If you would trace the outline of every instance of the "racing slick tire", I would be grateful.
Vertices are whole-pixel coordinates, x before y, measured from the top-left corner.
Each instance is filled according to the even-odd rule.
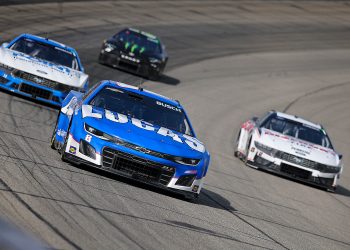
[[[159,79],[161,75],[161,73],[157,71],[151,71],[151,73],[150,71],[146,77],[150,80],[155,81]]]
[[[250,137],[248,141],[247,146],[245,152],[246,150],[246,155],[242,156],[242,159],[243,161],[246,166],[250,166],[248,164],[248,159],[249,149],[251,145],[252,138]]]
[[[240,154],[238,150],[238,145],[241,132],[239,132],[237,138],[236,139],[234,151],[234,156],[238,158],[240,158]]]
[[[335,193],[336,191],[336,187],[329,187],[331,188],[326,188],[325,190],[330,193]]]
[[[66,159],[66,153],[65,151],[67,146],[68,136],[69,135],[67,132],[67,137],[66,135],[65,140],[63,146],[59,148],[59,152],[61,156],[61,160],[64,162],[68,161]]]
[[[55,150],[57,150],[58,146],[58,144],[55,137],[57,136],[55,136],[57,132],[57,128],[59,117],[60,114],[59,114],[56,121],[55,127],[52,134],[50,141],[50,147]]]
[[[102,59],[102,55],[100,52],[98,59],[99,64],[105,65],[105,61]]]
[[[197,193],[193,193],[195,194],[188,194],[184,195],[184,199],[187,201],[191,203],[198,203],[199,198],[199,194]]]

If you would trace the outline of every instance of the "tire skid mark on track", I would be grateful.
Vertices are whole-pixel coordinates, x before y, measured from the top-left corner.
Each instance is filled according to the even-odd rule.
[[[9,116],[15,117],[20,119],[26,121],[39,124],[41,125],[45,124],[43,125],[50,126],[50,128],[53,124],[53,121],[52,123],[48,123],[46,122],[53,119],[52,118],[50,115],[49,119],[46,120],[48,121],[39,121],[28,118],[25,118],[19,115],[15,115],[10,113],[2,112],[0,112],[0,115]]]
[[[231,214],[236,217],[243,222],[261,233],[270,239],[275,243],[284,249],[290,250],[289,248],[284,245],[280,242],[276,240],[269,235],[261,229],[251,223],[245,219],[238,215],[237,214],[237,213],[232,211],[229,209],[224,205],[220,202],[211,197],[208,193],[204,191],[203,194],[204,195],[220,206]]]
[[[327,86],[311,91],[300,96],[296,98],[292,101],[284,108],[283,112],[287,112],[292,106],[302,99],[321,92],[326,91],[330,89],[341,87],[345,86],[346,85],[350,84],[350,82],[341,82],[343,83],[332,84],[334,85]]]
[[[47,141],[36,138],[31,137],[20,134],[19,134],[12,132],[8,131],[0,130],[0,133],[4,133],[17,136],[28,139],[35,141],[43,142],[45,143],[49,143],[49,140],[47,140]]]
[[[239,214],[243,216],[258,220],[273,224],[279,226],[289,229],[290,229],[304,233],[321,238],[333,241],[334,242],[342,244],[346,246],[350,246],[350,242],[347,242],[339,240],[323,235],[311,232],[298,228],[289,226],[275,221],[273,221],[255,216],[254,216],[240,212],[236,212],[234,213]]]
[[[19,164],[16,164],[19,168],[23,176],[30,182],[32,181],[29,177],[30,176],[39,185],[40,189],[35,188],[40,194],[40,191],[45,191],[43,192],[52,198],[54,197],[50,194],[50,193],[46,191],[45,187],[42,184],[36,177],[34,173],[34,169],[39,166],[32,161],[28,161],[20,159],[18,159],[17,162]],[[63,220],[67,222],[67,224],[69,220],[75,222],[75,225],[79,225],[77,226],[82,230],[86,232],[84,228],[80,226],[78,221],[69,213],[60,205],[62,204],[56,204],[56,206],[49,204],[49,205],[52,209],[56,211],[56,214],[60,214]],[[26,166],[23,162],[29,162],[34,163],[34,166],[30,170],[30,166]],[[42,172],[44,172],[40,167],[39,167]],[[62,210],[65,214],[64,216],[62,212]],[[68,220],[67,218],[66,220],[66,216],[70,219]],[[10,158],[12,157],[7,157]],[[29,176],[28,175],[29,172]]]
[[[140,203],[161,209],[169,211],[173,213],[176,213],[182,216],[189,217],[215,226],[219,226],[229,230],[232,230],[244,235],[245,237],[256,238],[262,240],[269,240],[269,239],[258,236],[251,234],[245,233],[241,231],[231,228],[199,218],[195,217],[182,213],[163,207],[158,206],[126,196],[115,193],[105,189],[97,188],[91,185],[65,178],[62,177],[62,179],[92,188],[98,189],[99,190],[110,194],[115,195]],[[39,163],[34,161],[26,160],[14,157],[6,156],[19,161],[19,162],[24,161],[32,163],[36,165],[41,165],[47,167],[54,168],[66,171],[72,172],[75,174],[81,174],[85,175],[87,174],[66,169],[60,168],[43,163]],[[23,192],[15,191],[19,194],[21,194],[40,198],[53,200],[54,201],[59,201],[63,203],[71,203],[71,202],[60,200],[54,198],[49,194],[50,198],[33,194]],[[47,170],[46,172],[43,168],[39,168],[41,172],[45,173],[47,177],[48,175],[57,176],[57,174],[50,174]],[[105,181],[109,179],[104,179],[98,176],[88,175],[89,177],[93,177]],[[28,170],[35,180],[33,172],[34,170],[34,166],[31,172],[27,167],[23,166]],[[87,205],[81,204],[81,206],[89,207]],[[103,211],[102,207],[97,209]],[[5,190],[0,188],[0,190],[5,191]],[[24,172],[23,171],[23,175],[26,176]],[[14,190],[11,191],[15,192]]]
[[[47,191],[45,189],[41,182],[35,177],[34,172],[35,167],[37,166],[40,168],[37,164],[34,163],[34,165],[32,169],[28,169],[30,168],[24,164],[23,161],[27,161],[22,159],[18,159],[19,167],[20,171],[21,171],[23,176],[29,181],[31,181],[29,177],[33,178],[37,184],[38,184],[41,190],[51,197],[53,196]],[[67,221],[66,217],[62,214],[62,211],[64,211],[66,216],[67,216],[72,220],[70,221],[74,221],[76,225],[80,224],[60,205],[58,205],[59,208],[55,207],[57,206],[48,205],[52,207],[52,209],[56,210],[56,214],[60,214],[63,219],[63,220]],[[31,154],[31,158],[26,151],[22,151],[28,156],[28,158],[32,160],[26,160],[33,163],[35,158],[41,158],[35,153],[37,152],[32,151]],[[30,143],[25,136],[21,135],[17,135],[23,139],[24,144],[30,148]],[[18,128],[18,126],[17,122],[14,117],[11,116],[11,118],[15,127]],[[11,98],[10,98],[9,102],[9,106],[10,112],[12,107],[11,103],[13,99]],[[24,168],[29,174],[29,176],[25,173]],[[85,229],[80,226],[79,226],[81,229],[85,231]],[[33,209],[29,210],[33,213]],[[80,249],[80,247],[79,247],[75,249]],[[55,229],[54,232],[56,232],[57,233]],[[41,107],[40,110],[42,110]]]
[[[47,220],[39,213],[34,210],[29,204],[20,197],[17,193],[13,192],[12,191],[11,187],[7,185],[7,183],[3,181],[3,180],[0,176],[0,183],[7,188],[16,199],[19,202],[27,209],[38,219],[51,229],[54,232],[70,245],[76,249],[83,249],[71,240],[66,236],[57,228],[51,223]]]
[[[279,222],[268,219],[263,218],[253,215],[237,211],[233,211],[213,198],[207,193],[204,190],[203,194],[223,208],[229,212],[233,215],[238,218],[260,231],[260,230],[250,223],[245,220],[241,216],[244,216],[253,219],[262,221],[279,226],[289,229],[295,230],[296,231],[325,239],[330,240],[334,242],[339,243],[346,246],[350,246],[350,242],[347,242],[339,240],[323,235],[315,233],[302,229],[294,227],[289,226]],[[345,82],[337,85],[342,85],[342,86],[350,83],[350,82]],[[335,199],[334,194],[328,194],[333,198]],[[344,204],[340,200],[340,202],[348,208],[350,208],[348,206]],[[326,87],[321,89],[328,89],[330,87]],[[267,237],[271,237],[270,236],[264,233]],[[338,86],[332,86],[335,87],[340,87]],[[288,249],[287,247],[284,248]],[[283,244],[282,247],[284,247]],[[320,92],[322,91],[317,91]],[[307,204],[310,205],[312,204]]]
[[[336,88],[342,87],[347,85],[350,84],[350,82],[343,82],[339,83],[328,86],[323,87],[310,92],[306,93],[303,95],[298,97],[288,104],[284,110],[284,112],[288,111],[292,106],[302,99],[306,98],[319,93],[325,91]],[[347,208],[350,209],[350,206],[345,203],[341,200],[337,198],[334,194],[329,194],[329,196],[333,199],[334,199],[342,205]],[[350,243],[349,244],[350,246]]]
[[[94,209],[95,212],[105,221],[111,226],[119,231],[125,237],[136,246],[140,249],[145,249],[142,245],[135,240],[124,230],[117,224],[113,222],[109,219],[103,214],[102,215],[101,211],[97,210]],[[68,188],[71,192],[72,193],[81,200],[88,206],[93,207],[91,204],[76,191],[66,182],[63,178],[53,171],[51,170],[54,175]]]
[[[216,189],[217,189],[232,193],[238,195],[242,197],[244,197],[255,200],[266,203],[279,207],[281,207],[290,210],[294,211],[298,211],[297,209],[293,208],[277,203],[273,202],[263,199],[253,196],[244,194],[230,190],[215,186],[208,184],[205,185]]]
[[[174,223],[166,222],[138,216],[133,215],[115,211],[108,209],[92,206],[85,204],[73,202],[52,198],[47,197],[39,195],[26,193],[25,192],[17,191],[5,188],[0,188],[0,191],[5,192],[15,193],[19,195],[29,196],[35,198],[49,200],[54,201],[58,203],[62,203],[78,207],[82,207],[100,211],[110,213],[121,216],[149,222],[159,224],[165,225],[179,229],[183,229],[193,231],[199,233],[217,237],[230,240],[249,245],[265,249],[270,249],[272,248],[267,248],[259,245],[253,244],[236,239],[228,235],[226,235],[209,230],[196,228],[192,228],[188,226],[182,226],[178,224]],[[273,242],[271,239],[267,239],[255,236],[260,240],[270,241]],[[1,184],[1,179],[0,182]]]

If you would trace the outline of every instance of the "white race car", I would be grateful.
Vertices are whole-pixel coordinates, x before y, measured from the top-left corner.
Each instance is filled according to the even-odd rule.
[[[343,168],[342,155],[336,153],[326,132],[322,126],[305,120],[296,116],[274,111],[270,111],[260,118],[255,117],[243,123],[238,134],[235,149],[235,156],[239,157],[249,166],[262,169],[305,182],[313,184],[331,191],[335,191],[338,180]]]

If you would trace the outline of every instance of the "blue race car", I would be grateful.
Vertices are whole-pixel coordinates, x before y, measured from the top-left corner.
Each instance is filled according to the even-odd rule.
[[[70,90],[85,91],[88,86],[88,76],[84,74],[84,70],[77,53],[74,49],[52,40],[28,34],[22,34],[9,43],[4,43],[0,48],[0,88],[31,98],[56,106],[61,106],[62,102]]]
[[[191,199],[197,198],[199,194],[208,169],[210,158],[209,154],[202,143],[197,139],[189,120],[183,108],[178,102],[146,90],[118,82],[108,81],[102,81],[96,85],[85,94],[72,90],[63,102],[51,140],[51,147],[60,151],[62,160],[77,164],[85,164],[143,182],[172,190],[181,193]]]

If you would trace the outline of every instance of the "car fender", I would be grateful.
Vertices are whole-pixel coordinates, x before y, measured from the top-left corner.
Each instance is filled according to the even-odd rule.
[[[249,120],[248,120],[242,124],[239,135],[238,144],[237,148],[239,152],[246,156],[248,155],[247,149],[249,141],[251,137],[253,131],[255,127],[255,122],[251,119]]]
[[[71,121],[76,109],[80,106],[81,106],[83,95],[83,93],[75,91],[70,91],[66,98],[63,100],[61,109],[58,116],[57,127],[55,138],[57,142],[63,144],[69,130],[70,125]]]
[[[255,141],[260,137],[259,130],[256,128],[254,128],[251,133],[251,137],[250,135],[248,143],[250,143],[250,145],[247,145],[247,160],[250,161],[254,161],[255,156],[257,153],[257,151],[255,147]]]

